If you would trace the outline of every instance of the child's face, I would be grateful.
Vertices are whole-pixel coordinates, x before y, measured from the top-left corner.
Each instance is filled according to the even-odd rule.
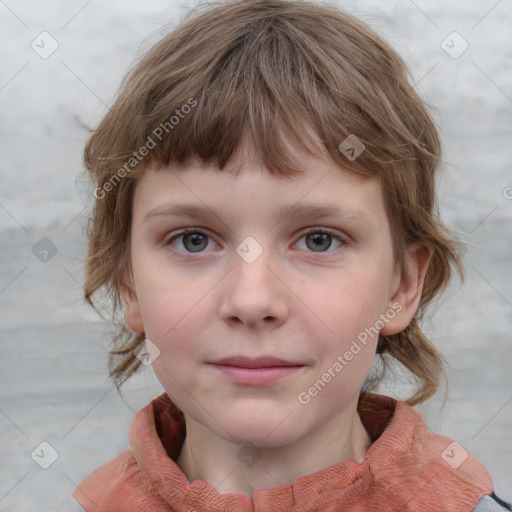
[[[326,160],[319,160],[303,153],[299,160],[308,172],[289,180],[275,178],[250,159],[237,179],[233,173],[194,163],[179,171],[147,170],[137,185],[134,198],[131,253],[135,299],[124,294],[126,321],[135,332],[143,332],[161,350],[152,367],[168,394],[184,414],[227,441],[239,444],[249,442],[264,447],[287,445],[325,424],[339,424],[347,419],[347,411],[354,408],[375,353],[377,339],[375,326],[386,335],[404,329],[414,311],[406,319],[397,304],[401,296],[400,278],[394,278],[391,232],[379,183],[373,179],[362,180]],[[296,366],[270,369],[239,369],[234,361],[225,366],[213,364],[219,360],[240,356],[248,358],[278,358]],[[308,205],[338,210],[320,219],[308,214],[288,218],[281,212]],[[173,204],[187,204],[203,212],[200,217],[171,214]],[[182,228],[193,228],[203,234],[178,236]],[[332,229],[332,237],[316,234],[320,228]]]

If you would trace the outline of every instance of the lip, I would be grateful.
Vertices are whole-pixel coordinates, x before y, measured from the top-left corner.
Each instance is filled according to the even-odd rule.
[[[225,358],[211,362],[212,364],[238,367],[243,368],[257,368],[280,367],[300,366],[304,366],[302,363],[285,360],[271,356],[264,356],[256,358],[253,358],[245,356],[233,356],[231,357]]]
[[[251,385],[255,386],[272,384],[289,376],[295,373],[306,365],[297,362],[289,361],[270,356],[255,358],[251,358],[244,356],[235,356],[214,361],[209,363],[219,371],[227,378],[239,384]]]

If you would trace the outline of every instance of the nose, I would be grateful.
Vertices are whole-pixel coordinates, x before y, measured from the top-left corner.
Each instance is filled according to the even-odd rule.
[[[234,326],[241,325],[251,328],[277,328],[285,322],[289,312],[290,291],[285,284],[286,278],[277,262],[277,258],[273,257],[269,251],[264,251],[256,260],[249,263],[237,254],[233,255],[233,269],[226,277],[220,309],[221,318],[226,322]]]

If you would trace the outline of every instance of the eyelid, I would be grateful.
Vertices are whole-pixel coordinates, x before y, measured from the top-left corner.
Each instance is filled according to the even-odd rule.
[[[169,234],[171,236],[165,236],[162,240],[161,245],[164,246],[169,245],[179,238],[185,235],[190,234],[196,234],[198,233],[206,236],[213,241],[216,238],[210,234],[209,231],[204,228],[187,227],[179,230],[175,232],[175,231]]]
[[[336,229],[323,226],[311,226],[300,230],[301,236],[314,232],[312,233],[320,232],[328,234],[339,239],[343,241],[349,237],[347,235],[343,235],[340,231]]]
[[[319,259],[325,259],[332,255],[340,252],[347,243],[348,235],[342,236],[338,230],[337,230],[323,226],[310,226],[300,231],[298,240],[293,244],[295,245],[305,236],[312,233],[322,233],[327,234],[340,241],[341,242],[341,246],[331,251],[323,252],[305,251]],[[187,234],[198,234],[206,235],[209,239],[214,240],[214,236],[210,235],[208,230],[204,228],[188,227],[177,231],[171,236],[163,238],[162,245],[163,246],[171,245],[174,241]],[[187,252],[183,253],[174,249],[179,254],[187,256],[192,256],[195,254],[202,254],[210,251],[201,251],[197,253]]]
[[[333,257],[338,257],[345,248],[347,244],[348,239],[348,235],[341,235],[339,231],[331,228],[320,226],[317,227],[313,226],[306,228],[301,232],[296,244],[305,236],[312,233],[321,233],[330,235],[334,239],[336,239],[341,242],[341,245],[335,249],[324,252],[305,251],[309,256],[311,258],[319,260],[326,260]]]

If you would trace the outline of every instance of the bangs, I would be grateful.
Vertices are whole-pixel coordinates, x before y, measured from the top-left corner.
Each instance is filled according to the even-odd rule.
[[[168,112],[188,110],[184,105],[193,103],[194,107],[171,129],[165,132],[153,155],[156,162],[165,165],[176,163],[181,164],[192,158],[223,168],[243,141],[247,137],[266,168],[274,174],[287,176],[299,171],[297,163],[287,148],[288,144],[282,139],[287,138],[291,143],[319,157],[326,150],[312,138],[311,129],[318,137],[321,124],[314,105],[319,101],[326,102],[327,98],[321,98],[311,69],[300,49],[291,45],[289,40],[281,34],[275,22],[269,22],[267,26],[259,26],[259,32],[248,42],[245,35],[235,39],[230,47],[221,55],[213,54],[200,73],[189,77],[194,94],[192,100],[184,95],[166,95],[164,91],[151,91],[149,96],[153,111],[147,112],[149,122],[144,137],[152,137],[164,127],[170,128]]]
[[[105,118],[103,125],[108,127],[103,134],[101,125],[87,151],[93,168],[112,173],[137,153],[139,167],[181,165],[194,158],[222,169],[247,136],[263,164],[271,174],[290,176],[298,172],[300,166],[288,149],[284,136],[296,147],[318,157],[330,156],[339,165],[363,175],[377,174],[392,163],[416,160],[418,152],[426,152],[421,143],[421,128],[413,118],[414,112],[402,108],[403,103],[414,104],[400,58],[359,21],[345,14],[339,19],[334,11],[316,16],[325,29],[319,32],[315,24],[302,17],[300,4],[291,9],[284,3],[254,1],[255,17],[247,14],[253,4],[249,3],[244,16],[232,17],[228,35],[215,11],[190,20],[153,47],[127,78],[115,107]],[[347,138],[364,150],[354,158],[339,149]],[[364,48],[365,58],[357,58],[362,52],[362,34],[369,40]],[[259,4],[271,5],[267,12]],[[200,25],[204,28],[199,34],[195,28]],[[316,15],[309,10],[308,18]]]

